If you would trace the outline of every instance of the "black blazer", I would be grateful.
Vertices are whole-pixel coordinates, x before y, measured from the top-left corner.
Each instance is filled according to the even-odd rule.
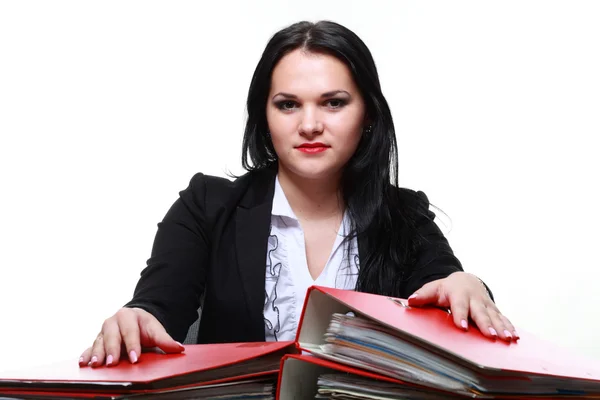
[[[159,224],[151,255],[136,287],[133,298],[126,306],[145,309],[157,318],[175,340],[183,341],[191,324],[196,320],[201,297],[205,295],[197,343],[248,342],[265,340],[263,311],[265,296],[265,278],[266,256],[276,172],[271,169],[252,171],[233,181],[198,173],[191,180],[188,188],[180,192],[180,196]],[[406,297],[426,283],[462,270],[461,264],[454,256],[445,238],[433,220],[435,215],[429,210],[417,227],[428,239],[419,259],[421,264],[403,286],[400,297]],[[362,265],[366,242],[359,240],[359,258]],[[418,192],[426,202],[423,192]]]

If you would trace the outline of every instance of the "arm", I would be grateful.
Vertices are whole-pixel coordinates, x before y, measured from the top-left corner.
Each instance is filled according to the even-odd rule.
[[[429,202],[427,197],[424,192],[420,191],[416,193],[416,200],[412,207],[415,211],[415,216],[414,223],[419,242],[414,270],[407,284],[407,292],[412,293],[424,285],[435,280],[445,278],[455,272],[463,271],[462,265],[458,259],[454,254],[447,240],[435,222],[435,213],[429,209]]]
[[[519,337],[509,320],[501,314],[494,302],[493,296],[486,284],[474,275],[465,273],[459,261],[454,255],[447,240],[434,222],[435,214],[429,210],[429,203],[424,193],[418,192],[419,201],[417,216],[415,220],[416,228],[421,240],[417,256],[417,263],[414,273],[409,282],[409,286],[413,293],[409,298],[409,305],[418,306],[432,304],[451,309],[456,326],[468,329],[467,321],[469,317],[474,321],[484,335],[491,338],[499,337],[506,340],[511,340]]]
[[[189,327],[197,317],[197,311],[205,285],[207,263],[209,259],[210,239],[208,223],[205,210],[206,184],[203,174],[196,174],[191,180],[188,188],[180,192],[180,196],[167,213],[163,220],[159,223],[152,250],[151,256],[148,260],[135,289],[133,299],[124,306],[140,308],[153,314],[175,340],[183,341]]]
[[[423,238],[419,252],[417,266],[411,283],[412,293],[427,283],[438,279],[445,278],[455,272],[464,272],[462,265],[458,259],[454,254],[447,240],[435,222],[435,213],[429,209],[430,202],[424,192],[420,191],[417,194],[418,199],[416,226],[418,234]],[[493,302],[494,301],[493,294],[489,287],[483,281],[478,278]]]

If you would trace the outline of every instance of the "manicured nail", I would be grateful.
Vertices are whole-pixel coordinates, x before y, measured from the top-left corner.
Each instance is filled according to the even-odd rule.
[[[461,319],[461,324],[462,328],[466,330],[468,327],[467,321],[463,319],[462,321]]]
[[[419,294],[415,293],[411,295],[408,299],[409,300],[415,299],[418,295]]]
[[[184,345],[179,342],[176,341],[176,342],[180,347],[184,348]]]
[[[491,327],[489,329],[490,334],[495,337],[497,336],[497,333],[495,329]]]
[[[132,363],[136,363],[137,361],[137,356],[135,351],[133,349],[129,354],[130,360]]]
[[[84,360],[83,356],[79,358],[79,365],[83,365],[84,364]]]
[[[505,336],[511,339],[512,339],[512,335],[511,334],[508,330],[504,330],[504,332]]]
[[[106,364],[107,366],[112,364],[113,362],[113,357],[112,355],[108,355],[107,359],[106,360]]]
[[[514,331],[513,332],[514,337],[518,339],[519,337],[520,339],[520,337],[517,332],[516,330]]]
[[[93,356],[91,360],[91,365],[95,365],[96,364],[98,360],[96,356]]]

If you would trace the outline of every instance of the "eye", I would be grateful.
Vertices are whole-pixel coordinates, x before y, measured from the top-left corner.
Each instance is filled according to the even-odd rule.
[[[330,99],[326,101],[326,104],[330,107],[328,108],[337,109],[344,107],[347,103],[345,100],[341,99]]]
[[[297,105],[296,102],[288,100],[284,100],[276,103],[276,107],[281,110],[285,111],[289,111],[293,110],[296,105]]]

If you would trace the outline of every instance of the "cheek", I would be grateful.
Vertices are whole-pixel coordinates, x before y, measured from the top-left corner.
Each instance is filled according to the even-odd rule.
[[[346,144],[347,158],[350,158],[355,152],[357,148],[361,138],[362,134],[362,130],[361,128],[357,128],[357,129],[353,131],[351,135],[347,138]]]
[[[267,121],[272,143],[276,152],[280,157],[285,155],[283,154],[290,151],[289,147],[293,143],[297,129],[298,124],[292,116],[283,114],[276,111],[271,112],[267,111]]]
[[[271,141],[273,145],[274,149],[278,156],[282,158],[286,158],[287,153],[291,151],[292,140],[292,136],[280,126],[278,126],[275,122],[272,126],[270,122],[270,131]]]
[[[270,132],[276,134],[282,134],[289,133],[290,129],[294,128],[293,118],[289,115],[282,114],[276,110],[268,110],[266,114],[267,118],[267,122]]]
[[[362,134],[363,126],[362,121],[355,118],[344,118],[346,119],[341,119],[335,122],[332,127],[337,133],[339,144],[345,149],[349,151],[353,151],[357,146],[361,138]]]
[[[273,144],[275,151],[279,157],[285,156],[285,150],[286,146],[285,137],[279,134],[273,133],[271,133],[271,140]]]
[[[270,133],[273,129],[274,121],[274,115],[273,111],[271,107],[267,107],[266,110],[266,114],[267,126]]]

